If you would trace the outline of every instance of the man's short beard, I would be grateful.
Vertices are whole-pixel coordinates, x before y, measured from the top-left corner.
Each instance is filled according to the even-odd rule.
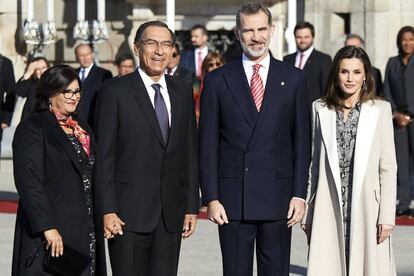
[[[249,56],[254,58],[258,58],[264,55],[268,50],[269,43],[266,43],[264,47],[260,50],[255,51],[248,48],[248,47],[244,42],[240,41],[241,46],[244,53]]]

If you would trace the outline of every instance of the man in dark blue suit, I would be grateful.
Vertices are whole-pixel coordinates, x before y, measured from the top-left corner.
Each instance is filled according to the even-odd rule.
[[[254,244],[256,244],[258,275],[289,275],[291,226],[301,221],[304,214],[310,153],[309,128],[309,109],[306,95],[302,89],[304,77],[302,71],[272,58],[268,49],[274,28],[269,10],[260,4],[247,2],[238,10],[235,33],[240,41],[244,52],[242,57],[206,75],[201,101],[200,133],[200,158],[201,182],[203,201],[208,207],[208,218],[219,226],[219,233],[223,263],[223,276],[253,275],[253,264]]]
[[[83,91],[82,97],[78,107],[79,114],[82,119],[88,122],[90,126],[94,126],[94,119],[96,100],[98,91],[101,89],[104,82],[112,78],[112,73],[108,70],[102,68],[98,66],[94,63],[94,55],[93,46],[88,44],[80,44],[75,48],[75,52],[76,58],[80,66],[77,70],[79,73],[79,77],[82,83],[81,87]]]
[[[189,71],[196,75],[196,76],[200,80],[202,72],[202,65],[203,61],[209,52],[207,43],[208,41],[208,33],[206,27],[202,25],[198,24],[191,27],[191,41],[194,48],[192,50],[183,52],[181,57],[181,61],[180,65]]]

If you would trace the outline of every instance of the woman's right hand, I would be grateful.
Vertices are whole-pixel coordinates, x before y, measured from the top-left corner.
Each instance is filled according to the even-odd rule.
[[[35,62],[31,62],[28,66],[26,72],[24,74],[23,78],[26,80],[30,78],[34,73],[36,69],[38,64],[37,61],[33,61]]]
[[[64,250],[62,237],[56,229],[52,229],[50,230],[44,231],[44,235],[47,242],[46,248],[47,250],[50,246],[51,248],[51,256],[54,257],[58,257],[62,255],[63,255],[63,250]]]

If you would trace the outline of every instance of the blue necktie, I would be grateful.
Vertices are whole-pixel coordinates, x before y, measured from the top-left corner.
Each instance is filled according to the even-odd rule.
[[[81,82],[83,82],[85,78],[85,68],[81,68]]]
[[[154,106],[156,114],[158,120],[162,135],[164,139],[165,144],[167,144],[168,137],[169,133],[169,120],[168,111],[164,100],[162,96],[160,91],[161,85],[157,83],[155,83],[151,85],[155,92],[154,102]]]

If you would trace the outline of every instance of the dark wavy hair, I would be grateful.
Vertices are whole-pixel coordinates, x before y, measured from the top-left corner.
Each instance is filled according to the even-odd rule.
[[[402,38],[404,34],[408,32],[413,34],[414,36],[414,27],[410,26],[403,26],[399,31],[397,35],[396,42],[398,49],[399,55],[403,55],[404,54],[402,46]]]
[[[363,64],[365,73],[365,83],[362,88],[360,96],[360,102],[363,103],[372,100],[376,99],[375,82],[374,82],[372,66],[368,56],[366,52],[361,48],[353,46],[345,46],[338,51],[335,56],[331,67],[329,72],[328,79],[326,87],[325,95],[322,99],[329,108],[333,108],[337,110],[344,108],[350,108],[343,104],[343,100],[344,96],[342,91],[339,85],[338,77],[339,73],[339,68],[340,62],[344,59],[356,58],[360,60]]]
[[[79,86],[81,83],[77,71],[68,65],[57,65],[50,68],[44,72],[37,86],[36,93],[36,100],[33,112],[40,112],[45,110],[49,110],[50,106],[49,98],[54,95],[66,89],[74,80],[78,80]]]

